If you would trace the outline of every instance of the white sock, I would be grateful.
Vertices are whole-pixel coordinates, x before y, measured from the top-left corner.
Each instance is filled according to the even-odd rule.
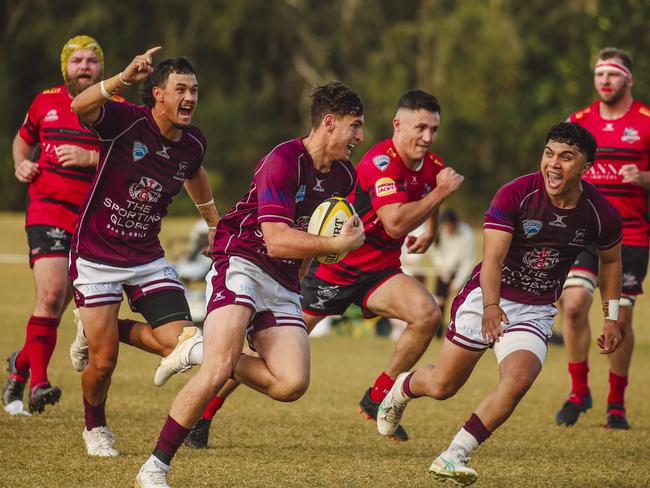
[[[203,358],[203,343],[202,341],[192,346],[189,355],[190,363],[193,365],[197,365],[202,364]]]
[[[160,469],[166,472],[168,472],[170,468],[170,466],[166,464],[152,454],[145,463],[144,466],[154,469]]]
[[[447,451],[453,451],[461,453],[465,457],[469,457],[472,451],[478,447],[479,443],[477,439],[473,435],[463,428],[461,428],[452,441]]]

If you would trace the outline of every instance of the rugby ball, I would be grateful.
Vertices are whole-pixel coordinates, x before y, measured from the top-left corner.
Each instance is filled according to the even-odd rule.
[[[335,237],[339,235],[345,222],[355,213],[354,208],[345,198],[333,197],[322,202],[314,211],[311,216],[308,227],[308,232],[315,235],[327,237]],[[322,256],[316,256],[317,261],[324,264],[332,264],[338,262],[344,258],[347,253],[343,252]]]

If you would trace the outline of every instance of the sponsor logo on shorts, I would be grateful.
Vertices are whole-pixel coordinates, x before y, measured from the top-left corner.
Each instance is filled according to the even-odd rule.
[[[133,148],[133,152],[132,152],[134,163],[144,158],[148,154],[149,150],[147,146],[143,143],[139,141],[134,141]]]
[[[60,228],[54,227],[50,228],[46,231],[47,238],[48,237],[54,239],[62,239],[65,237],[66,231]]]
[[[379,170],[384,171],[388,166],[390,162],[390,157],[386,155],[381,155],[374,157],[372,160],[373,163]]]
[[[635,288],[639,285],[639,283],[637,278],[634,274],[627,272],[629,273],[623,273],[622,280],[622,287],[626,289]]]
[[[375,182],[375,192],[377,197],[382,197],[397,193],[396,184],[394,180],[386,177],[387,178],[381,178]]]
[[[640,138],[639,134],[637,130],[633,128],[627,128],[627,126],[624,130],[624,134],[621,138],[621,141],[626,142],[630,144],[632,144],[640,140]]]
[[[160,198],[163,187],[159,182],[151,178],[142,176],[138,184],[134,183],[129,187],[129,195],[133,198],[142,202],[157,202]]]
[[[212,302],[216,302],[220,300],[225,299],[224,292],[225,291],[221,290],[214,294],[214,295],[212,299]]]
[[[171,147],[172,146],[168,146],[162,145],[162,149],[158,151],[156,151],[156,155],[158,155],[166,159],[170,159],[170,154],[169,156],[168,151]]]
[[[568,226],[567,225],[564,221],[564,219],[568,216],[564,215],[560,215],[555,213],[552,214],[555,216],[555,220],[549,222],[549,225],[556,227],[562,228],[566,228]]]
[[[166,267],[163,269],[163,273],[166,278],[170,278],[176,280],[178,280],[178,276],[176,271],[174,268],[170,267]]]
[[[538,234],[542,228],[543,222],[539,220],[527,219],[522,222],[522,225],[525,237],[528,238],[532,237]]]
[[[559,261],[559,251],[553,248],[539,247],[541,248],[536,248],[524,254],[523,259],[524,263],[533,269],[537,270],[550,269],[556,266]]]
[[[326,286],[319,286],[317,291],[317,295],[330,299],[336,296],[340,291],[340,285],[330,285]]]

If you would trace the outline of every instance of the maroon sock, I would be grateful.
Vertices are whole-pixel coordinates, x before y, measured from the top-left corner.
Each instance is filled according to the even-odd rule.
[[[384,399],[388,392],[392,387],[395,380],[388,375],[384,372],[382,372],[375,382],[373,386],[370,391],[370,398],[375,402],[380,402]]]
[[[188,434],[190,429],[184,427],[177,422],[169,415],[162,429],[156,446],[153,452],[153,455],[165,464],[170,465],[172,459]]]
[[[214,417],[217,412],[224,404],[225,400],[218,396],[215,396],[209,403],[206,407],[201,417],[205,420],[210,420]]]
[[[106,424],[105,409],[106,399],[97,406],[91,405],[84,397],[83,399],[85,419],[85,426],[88,431],[96,427],[105,426]]]
[[[491,433],[485,426],[479,417],[475,413],[474,412],[466,422],[463,427],[465,430],[475,437],[479,444],[483,443],[491,434]]]
[[[568,370],[570,374],[572,383],[571,392],[580,397],[588,396],[590,392],[588,385],[588,375],[589,369],[587,361],[576,363],[568,363]],[[572,396],[568,401],[581,402],[579,398]]]
[[[410,383],[413,376],[415,372],[412,372],[407,376],[402,385],[402,389],[405,395],[409,397],[410,398],[418,398],[418,396],[413,394],[411,391],[410,387]]]
[[[119,341],[126,344],[131,345],[129,337],[131,331],[133,327],[137,322],[135,320],[125,319],[118,319],[118,325]]]
[[[610,371],[609,374],[609,383],[610,387],[608,397],[608,404],[617,404],[624,405],[624,395],[626,387],[628,384],[628,376],[620,376]]]
[[[32,315],[29,320],[27,327],[27,343],[31,373],[31,389],[39,385],[48,382],[47,369],[56,344],[57,334],[57,328],[61,319],[57,318],[37,317]]]

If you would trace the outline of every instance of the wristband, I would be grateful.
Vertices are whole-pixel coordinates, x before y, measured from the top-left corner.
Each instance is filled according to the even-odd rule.
[[[206,206],[210,206],[215,204],[214,199],[211,199],[210,201],[200,204],[196,204],[194,205],[198,208],[201,208]]]
[[[604,318],[607,320],[612,320],[616,321],[618,319],[619,311],[619,300],[608,300],[602,302],[603,308]]]
[[[484,310],[491,306],[501,306],[497,303],[491,303],[489,304],[484,306],[483,309]]]
[[[111,93],[108,92],[105,87],[104,80],[101,80],[100,83],[100,87],[101,93],[104,98],[108,100],[112,100],[112,96]]]
[[[123,79],[123,72],[120,72],[118,75],[118,79],[120,83],[126,86],[128,86],[132,85],[132,82],[128,82]]]
[[[208,226],[208,230],[211,231],[216,230],[216,226]]]

